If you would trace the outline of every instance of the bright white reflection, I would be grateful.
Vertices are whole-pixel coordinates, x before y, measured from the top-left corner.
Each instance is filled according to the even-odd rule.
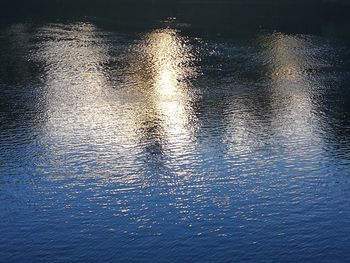
[[[280,34],[274,34],[265,40],[267,44],[267,51],[272,60],[270,65],[271,91],[272,102],[275,108],[280,109],[276,114],[276,121],[275,125],[283,137],[290,138],[301,138],[310,142],[317,139],[317,133],[319,120],[315,119],[317,116],[313,114],[315,94],[315,89],[320,93],[322,84],[308,72],[310,68],[317,68],[320,62],[317,57],[312,55],[312,41],[305,36],[292,36]]]
[[[151,100],[153,105],[158,112],[163,122],[164,130],[171,145],[180,146],[180,144],[188,148],[189,141],[193,131],[191,130],[196,125],[193,121],[190,103],[192,98],[189,90],[186,84],[186,80],[194,75],[195,71],[190,65],[192,58],[190,47],[180,38],[175,30],[166,29],[153,32],[147,35],[146,45],[144,45],[145,53],[148,58],[152,71],[153,79],[151,95]],[[181,150],[176,147],[172,150]]]
[[[266,74],[263,79],[266,80],[267,87],[262,96],[264,101],[270,104],[265,108],[260,108],[254,103],[242,99],[241,111],[235,111],[231,119],[231,123],[230,127],[234,127],[235,132],[228,134],[229,140],[237,142],[231,145],[231,152],[246,152],[253,151],[258,147],[263,146],[267,139],[259,140],[259,134],[264,134],[263,129],[267,127],[272,134],[269,136],[276,141],[270,143],[277,143],[276,139],[281,138],[280,143],[284,144],[285,149],[289,149],[291,156],[285,158],[292,160],[297,155],[302,156],[306,154],[306,149],[316,151],[322,151],[321,140],[317,132],[320,131],[318,115],[314,114],[317,101],[315,91],[320,92],[322,85],[309,71],[310,68],[314,69],[319,67],[325,61],[320,61],[318,56],[312,53],[312,48],[313,44],[312,40],[305,36],[293,36],[281,34],[274,34],[261,37],[260,42],[262,50],[261,54],[264,64]],[[251,127],[250,123],[253,123],[255,127]],[[313,145],[305,145],[306,141],[308,143]],[[250,100],[254,101],[254,97]]]
[[[114,200],[113,194],[137,191],[156,185],[169,186],[167,192],[161,194],[182,194],[183,188],[190,176],[187,172],[196,164],[196,160],[187,156],[195,156],[194,134],[196,123],[192,107],[195,98],[188,83],[196,75],[191,47],[174,29],[156,30],[145,35],[137,44],[121,42],[109,46],[97,28],[90,24],[58,25],[46,26],[38,31],[39,46],[36,58],[45,68],[43,76],[44,85],[43,89],[47,118],[45,137],[42,141],[45,149],[43,167],[38,164],[39,172],[47,174],[47,179],[65,181],[59,186],[70,190],[79,187],[90,188],[94,201],[102,197],[103,206],[114,209],[117,215],[130,214],[128,200]],[[173,205],[182,210],[182,202],[173,199]],[[79,193],[68,191],[72,198]],[[114,46],[120,48],[116,53]]]
[[[128,169],[132,163],[136,163],[139,150],[134,147],[136,135],[132,111],[124,110],[125,106],[117,99],[112,105],[107,99],[110,85],[107,72],[104,65],[110,60],[109,47],[105,41],[103,35],[91,24],[80,23],[71,25],[53,24],[44,27],[39,30],[37,37],[40,41],[36,58],[44,67],[43,79],[44,83],[43,91],[45,98],[45,109],[47,117],[45,146],[46,150],[45,157],[53,161],[55,171],[50,173],[56,180],[60,178],[57,173],[64,177],[68,170],[73,175],[79,173],[91,176],[99,175],[104,176],[116,173],[128,174],[133,173],[132,169]]]
[[[152,32],[146,36],[146,45],[144,46],[146,55],[149,57],[154,73],[154,83],[157,93],[162,96],[176,96],[181,95],[184,91],[184,85],[182,82],[187,78],[194,74],[194,69],[190,67],[190,63],[193,58],[191,52],[190,47],[186,45],[183,39],[180,38],[175,30],[167,29]]]
[[[168,29],[151,31],[137,44],[117,55],[115,59],[123,58],[124,69],[118,65],[108,69],[104,66],[114,59],[110,54],[108,45],[99,31],[91,24],[57,25],[46,26],[39,31],[38,36],[42,41],[36,57],[45,67],[44,73],[47,120],[47,149],[54,162],[70,165],[70,169],[85,169],[87,175],[94,176],[89,173],[89,168],[104,178],[108,174],[124,175],[113,179],[125,183],[146,185],[150,183],[144,171],[151,159],[144,160],[146,149],[161,147],[161,152],[157,152],[169,161],[162,165],[180,164],[186,161],[183,157],[186,152],[194,150],[193,140],[196,123],[191,106],[194,98],[187,83],[195,74],[195,69],[191,65],[193,58],[190,45],[173,30]],[[110,81],[122,71],[121,79]],[[60,167],[64,173],[66,167]]]

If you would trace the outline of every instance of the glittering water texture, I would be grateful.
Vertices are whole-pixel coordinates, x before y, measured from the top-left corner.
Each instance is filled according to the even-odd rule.
[[[350,261],[350,186],[349,182],[350,162],[349,118],[350,48],[346,36],[319,33],[311,30],[306,32],[247,28],[245,33],[223,30],[225,20],[215,22],[222,34],[202,23],[170,16],[163,19],[150,19],[150,25],[107,26],[96,19],[3,23],[0,33],[0,262],[179,262],[294,261],[301,260],[330,261]]]

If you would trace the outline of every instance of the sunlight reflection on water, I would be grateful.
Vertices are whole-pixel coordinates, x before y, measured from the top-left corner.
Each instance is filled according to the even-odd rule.
[[[280,33],[260,33],[252,39],[240,41],[189,35],[179,29],[175,17],[162,21],[163,25],[136,34],[104,31],[92,23],[52,23],[34,27],[23,24],[12,25],[3,33],[7,42],[1,44],[15,56],[6,58],[19,75],[17,85],[4,84],[4,97],[1,101],[2,119],[6,120],[0,135],[2,149],[0,171],[9,175],[0,179],[0,203],[9,218],[22,210],[32,223],[21,219],[5,226],[12,229],[24,223],[28,235],[36,235],[33,242],[42,250],[58,251],[67,245],[73,254],[83,250],[90,256],[104,254],[115,259],[115,252],[126,260],[131,250],[136,254],[159,253],[164,256],[186,255],[193,258],[194,251],[205,259],[213,259],[212,255],[206,254],[209,246],[227,259],[234,255],[241,259],[254,257],[264,251],[266,259],[277,258],[284,249],[283,244],[289,248],[283,258],[290,259],[288,253],[297,254],[300,246],[307,248],[312,238],[316,253],[310,252],[310,258],[320,258],[323,241],[334,252],[347,249],[343,246],[333,247],[332,238],[336,234],[343,245],[348,239],[349,227],[345,224],[350,216],[346,205],[349,198],[347,180],[341,177],[349,172],[349,149],[338,147],[332,125],[338,120],[326,111],[334,101],[327,101],[325,95],[340,96],[328,87],[330,81],[337,80],[338,86],[344,80],[338,71],[342,66],[330,54],[336,58],[336,45],[315,36]],[[6,231],[6,238],[20,245],[27,242],[13,238],[11,231]],[[18,102],[8,107],[7,100]]]

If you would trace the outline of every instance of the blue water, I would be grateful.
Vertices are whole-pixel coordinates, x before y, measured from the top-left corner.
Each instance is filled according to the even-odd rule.
[[[289,261],[350,262],[350,91],[350,43],[347,28],[348,20],[335,17],[326,19],[320,14],[293,13],[285,17],[286,8],[277,9],[273,15],[243,7],[203,7],[199,10],[181,7],[175,9],[154,9],[137,18],[129,9],[105,16],[99,10],[96,14],[59,16],[54,12],[41,17],[31,14],[1,20],[0,32],[0,262],[284,262]]]

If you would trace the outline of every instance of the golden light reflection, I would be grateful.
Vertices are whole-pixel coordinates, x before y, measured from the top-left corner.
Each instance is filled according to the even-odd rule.
[[[191,64],[194,58],[189,44],[173,29],[156,30],[145,35],[138,44],[118,55],[122,58],[127,66],[122,69],[123,73],[118,81],[109,80],[122,70],[119,66],[107,69],[103,66],[113,59],[109,52],[109,47],[98,30],[92,24],[79,24],[67,25],[53,24],[40,29],[37,37],[43,40],[36,56],[45,68],[43,77],[45,84],[46,111],[48,116],[47,125],[48,142],[47,148],[55,162],[67,164],[61,159],[70,158],[71,162],[86,163],[86,174],[91,164],[95,165],[93,171],[104,178],[106,174],[115,173],[124,175],[113,179],[128,184],[141,183],[145,186],[150,183],[144,172],[148,162],[141,158],[145,149],[161,147],[160,155],[168,155],[170,161],[176,163],[184,162],[183,155],[195,147],[193,141],[195,122],[191,104],[195,98],[188,84],[189,79],[195,76],[196,70]],[[76,169],[81,169],[79,164]]]
[[[292,36],[281,34],[272,34],[269,38],[265,39],[268,55],[273,58],[270,65],[271,93],[272,102],[274,103],[276,108],[283,108],[277,112],[276,121],[276,126],[278,130],[289,133],[282,136],[289,137],[295,136],[302,137],[308,137],[310,141],[318,136],[314,135],[315,129],[311,124],[311,120],[314,116],[312,115],[314,104],[313,100],[315,87],[319,88],[322,84],[316,81],[308,72],[309,68],[317,68],[318,61],[316,57],[310,55],[310,50],[312,45],[306,36]]]
[[[50,158],[55,165],[56,173],[62,170],[62,176],[66,168],[62,165],[70,165],[70,170],[74,175],[74,169],[78,169],[84,174],[91,176],[99,176],[103,179],[110,180],[104,176],[110,174],[117,168],[120,173],[130,174],[134,171],[128,171],[129,164],[135,163],[140,149],[134,148],[136,136],[132,111],[123,109],[124,105],[119,99],[112,102],[105,99],[109,97],[111,84],[108,80],[108,75],[104,65],[110,60],[109,48],[98,30],[91,24],[79,23],[70,25],[56,24],[51,24],[39,29],[37,37],[41,42],[35,57],[43,66],[44,70],[42,78],[45,83],[43,90],[45,100],[43,104],[47,117],[45,147],[46,151],[45,158]],[[59,176],[53,172],[49,173],[57,180]],[[137,178],[129,177],[130,182],[134,182]],[[118,167],[119,163],[124,163],[124,166]],[[94,175],[90,170],[93,165]]]
[[[178,96],[183,94],[184,90],[184,85],[182,81],[194,74],[194,69],[188,66],[192,58],[190,47],[186,46],[183,39],[180,38],[175,30],[165,29],[152,32],[146,36],[147,40],[145,48],[146,48],[145,53],[150,58],[151,66],[154,72],[154,85],[158,94],[162,96]]]
[[[313,115],[315,104],[315,91],[320,89],[322,84],[308,72],[309,68],[317,68],[320,62],[317,57],[310,51],[312,48],[312,41],[306,36],[288,35],[276,33],[277,34],[265,35],[259,39],[262,58],[264,62],[264,69],[266,74],[263,79],[267,80],[266,85],[266,89],[263,94],[263,100],[268,102],[269,106],[265,109],[259,108],[258,104],[252,102],[255,98],[242,100],[240,106],[236,105],[235,106],[242,109],[226,115],[230,116],[230,128],[227,134],[227,140],[234,143],[230,143],[230,153],[245,153],[253,151],[257,148],[262,147],[268,142],[268,138],[261,139],[259,134],[264,134],[264,128],[269,127],[267,128],[275,134],[271,134],[272,138],[284,138],[285,147],[292,150],[291,154],[305,154],[304,142],[320,141],[317,135],[319,121],[317,115]],[[317,150],[321,150],[322,146],[320,143]],[[254,127],[250,126],[253,122]]]
[[[106,43],[97,28],[90,24],[57,25],[46,26],[39,31],[38,37],[41,41],[36,57],[44,67],[43,79],[44,83],[45,110],[47,115],[45,146],[45,160],[51,161],[51,166],[38,167],[41,173],[46,173],[46,180],[63,180],[59,187],[73,189],[77,186],[89,187],[89,182],[93,182],[93,200],[99,202],[98,197],[103,194],[109,200],[103,200],[103,206],[112,209],[120,209],[116,214],[129,214],[127,198],[117,206],[112,193],[126,193],[150,187],[154,184],[170,187],[167,194],[182,193],[183,187],[192,175],[178,167],[194,166],[197,161],[186,157],[196,151],[194,136],[196,124],[192,104],[196,98],[193,94],[189,85],[190,79],[196,75],[191,47],[175,30],[167,29],[154,31],[147,34],[136,44],[112,56]],[[103,65],[120,58],[122,63],[107,67]],[[173,205],[182,210],[181,201],[174,200]],[[154,182],[154,174],[159,178]],[[126,45],[118,43],[114,45]]]
[[[176,30],[166,29],[161,30],[156,30],[146,35],[143,41],[139,46],[139,56],[134,62],[138,68],[144,69],[141,72],[149,72],[147,81],[142,81],[142,77],[136,75],[133,83],[138,83],[139,88],[145,95],[148,99],[148,103],[147,107],[153,110],[147,110],[142,112],[157,114],[144,118],[146,119],[153,118],[160,119],[163,133],[161,136],[165,136],[164,141],[168,141],[168,145],[176,146],[171,149],[174,158],[177,150],[179,155],[184,147],[190,147],[190,141],[193,136],[193,128],[195,127],[194,114],[191,106],[194,96],[190,88],[187,83],[188,79],[196,75],[196,70],[191,64],[194,58],[190,45],[187,45],[184,39],[180,37]],[[144,124],[143,116],[138,123]]]

